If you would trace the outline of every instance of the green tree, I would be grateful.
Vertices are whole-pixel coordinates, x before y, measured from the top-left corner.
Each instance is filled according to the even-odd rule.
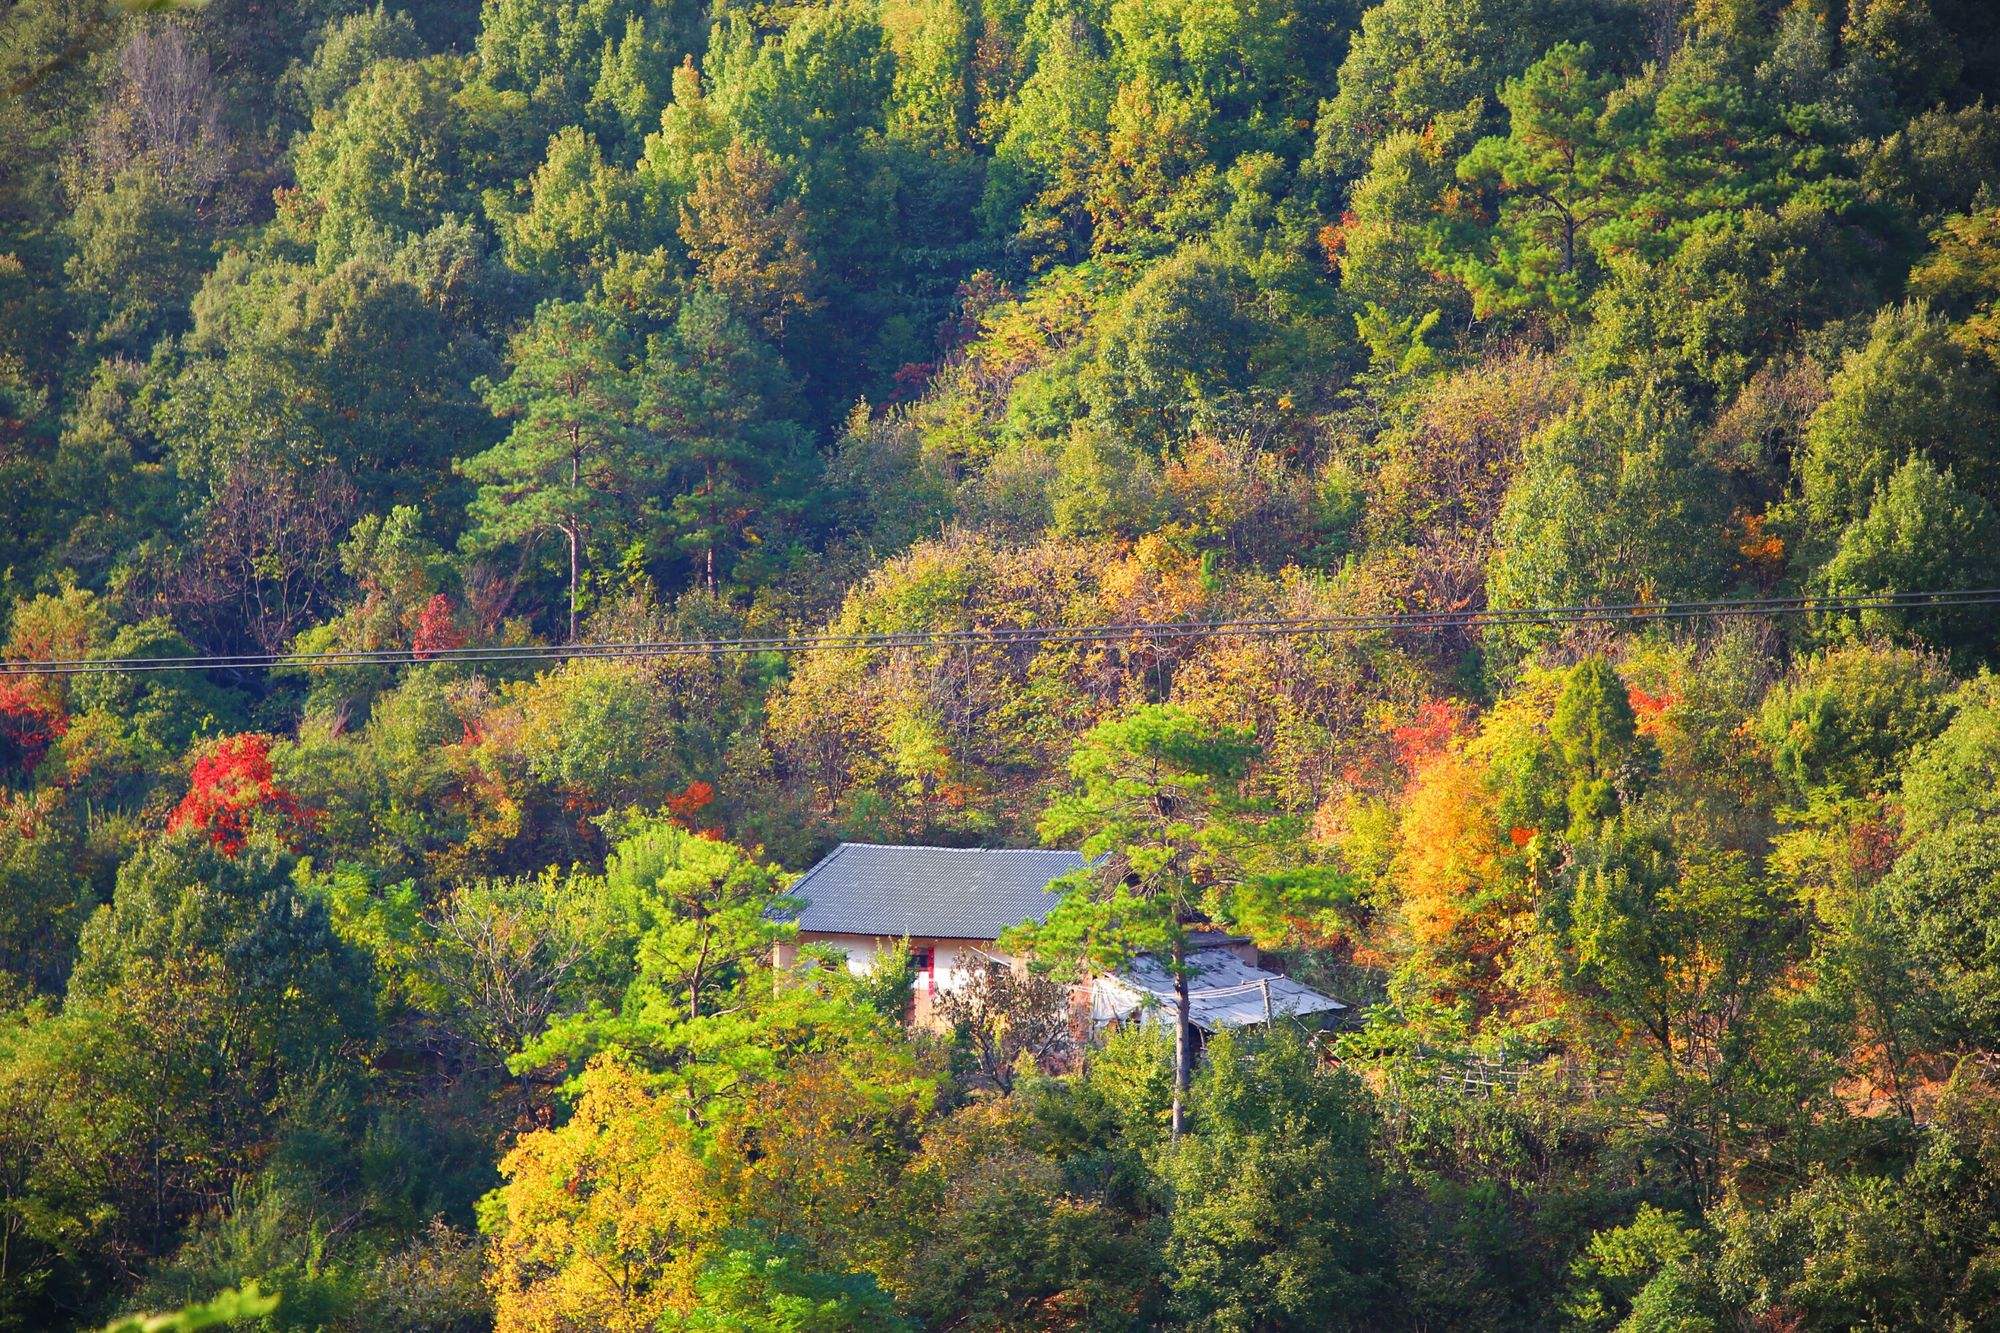
[[[1831,556],[1814,574],[1811,587],[1833,597],[1865,598],[1936,589],[1978,589],[1993,586],[2000,559],[1995,555],[1996,515],[1988,501],[1959,487],[1950,469],[1940,471],[1928,458],[1914,455],[1897,468],[1876,493],[1863,516],[1847,526]],[[1827,613],[1817,619],[1826,631],[1913,638],[1969,654],[1981,652],[1991,643],[1991,616],[1983,608],[1952,611],[1876,609]]]
[[[1494,525],[1495,548],[1487,567],[1487,594],[1494,606],[1557,606],[1591,602],[1673,601],[1717,592],[1730,558],[1725,543],[1729,496],[1724,477],[1700,440],[1691,403],[1663,386],[1622,383],[1591,390],[1583,401],[1527,438],[1521,467],[1509,486]],[[1531,643],[1542,636],[1533,630],[1493,637]]]
[[[1703,1208],[1717,1200],[1732,1154],[1742,1151],[1752,1126],[1786,1114],[1813,1095],[1788,1066],[1811,1053],[1787,1044],[1785,1019],[1773,993],[1789,962],[1798,956],[1804,936],[1773,883],[1761,877],[1739,853],[1672,849],[1658,831],[1622,821],[1599,830],[1579,847],[1570,908],[1571,985],[1610,1022],[1627,1057],[1623,1093],[1636,1120],[1676,1166],[1680,1184]]]
[[[362,79],[363,72],[380,60],[415,60],[425,52],[414,21],[402,9],[390,10],[380,1],[374,7],[328,20],[309,59],[296,63],[286,74],[287,87],[308,120],[314,112],[334,107],[342,97]]]
[[[1637,17],[1629,6],[1592,0],[1478,0],[1474,4],[1446,8],[1426,0],[1385,0],[1364,9],[1341,62],[1336,91],[1319,109],[1314,168],[1337,181],[1358,174],[1380,142],[1392,133],[1424,131],[1436,117],[1478,106],[1493,90],[1559,42],[1586,42],[1609,54],[1630,48]]]
[[[184,1224],[241,1180],[304,1117],[323,1116],[352,1092],[339,1092],[374,1033],[375,1015],[367,959],[338,939],[322,905],[296,889],[292,859],[259,840],[232,856],[197,834],[145,846],[120,869],[113,897],[87,925],[61,1010],[10,1019],[0,1030],[0,1121],[18,1126],[24,1150],[0,1226],[20,1238],[20,1272],[36,1285],[60,1277],[79,1286],[47,1291],[42,1299],[74,1307],[101,1273],[167,1252]]]
[[[1378,1328],[1390,1290],[1385,1238],[1379,1223],[1381,1186],[1370,1150],[1371,1116],[1367,1095],[1352,1074],[1322,1070],[1317,1053],[1302,1033],[1282,1024],[1266,1034],[1223,1033],[1212,1039],[1191,1095],[1197,1130],[1183,1139],[1163,1172],[1174,1192],[1164,1255],[1171,1313],[1191,1327],[1285,1329]]]
[[[1185,438],[1191,426],[1210,418],[1257,383],[1278,332],[1258,308],[1253,284],[1241,265],[1191,247],[1153,265],[1104,317],[1096,356],[1085,369],[1078,386],[1096,418],[1128,432],[1136,442],[1158,451]]]
[[[491,422],[470,385],[495,360],[483,335],[415,269],[426,241],[414,238],[398,250],[325,266],[268,259],[239,250],[224,257],[199,293],[182,368],[153,419],[186,482],[213,495],[226,487],[233,467],[283,465],[319,474],[326,468],[361,488],[370,504],[414,502],[437,529],[441,510],[462,503],[450,478],[448,460],[488,437]],[[474,262],[453,276],[476,279],[482,266]],[[340,531],[353,520],[342,514]]]
[[[1912,454],[1923,453],[1937,470],[1952,469],[1960,486],[1982,495],[1994,484],[1994,458],[1989,445],[2000,419],[1993,379],[1953,341],[1950,327],[1921,304],[1883,309],[1875,319],[1866,345],[1848,354],[1828,385],[1829,396],[1811,416],[1796,463],[1802,536],[1809,548],[1830,545],[1851,523],[1865,516],[1874,497]],[[1904,484],[1919,483],[1915,473]]]
[[[635,941],[634,966],[615,1010],[599,1005],[559,1016],[511,1062],[521,1072],[561,1060],[576,1068],[599,1051],[617,1052],[669,1090],[692,1123],[705,1126],[740,1110],[763,1088],[815,1053],[840,1049],[883,1054],[886,1019],[867,1003],[860,981],[841,968],[831,975],[817,956],[792,973],[770,968],[776,944],[793,937],[797,900],[787,897],[781,873],[730,843],[693,834],[660,817],[612,823],[620,834],[599,887],[590,890],[606,904],[606,918]]]
[[[1565,797],[1573,830],[1583,831],[1600,821],[1615,817],[1657,760],[1653,747],[1635,733],[1635,721],[1624,684],[1611,664],[1602,657],[1590,657],[1571,671],[1557,699],[1547,730],[1571,782]]]
[[[1989,925],[2000,908],[2000,826],[1989,820],[1960,822],[1928,834],[1903,854],[1878,886],[1879,895],[1913,977],[1943,998],[1947,1015],[1946,1044],[1973,1047],[1989,1044],[2000,1030],[2000,945]]]
[[[480,78],[495,89],[526,94],[540,139],[565,126],[587,124],[621,138],[653,127],[666,100],[668,78],[684,54],[699,49],[700,10],[694,5],[643,3],[639,0],[562,0],[554,4],[524,0],[491,0],[483,6],[477,44]]]
[[[1859,797],[1887,792],[1910,748],[1930,739],[1944,723],[1946,678],[1939,661],[1915,650],[1863,643],[1817,652],[1795,663],[1787,677],[1772,686],[1757,715],[1757,728],[1768,749],[1773,767],[1795,799]]]
[[[711,597],[717,593],[731,555],[774,541],[793,502],[809,456],[806,432],[788,417],[793,391],[782,363],[735,318],[719,295],[697,290],[685,303],[670,335],[651,339],[637,376],[639,419],[656,444],[658,473],[669,495],[663,516],[677,546],[698,558],[702,584]]]
[[[556,290],[586,288],[593,275],[604,269],[634,236],[633,207],[634,185],[629,175],[607,164],[596,141],[579,127],[569,126],[549,138],[546,158],[528,183],[525,205],[516,212],[489,199],[508,263],[521,272],[533,274]]]
[[[510,372],[503,381],[482,383],[487,400],[496,414],[515,421],[507,437],[489,450],[464,461],[460,470],[481,487],[469,510],[471,541],[482,544],[517,543],[548,532],[562,537],[568,557],[568,635],[573,641],[577,633],[581,580],[589,538],[631,529],[642,513],[653,463],[631,429],[634,398],[614,323],[598,309],[579,303],[544,303],[510,346]]]
[[[1498,96],[1509,112],[1509,134],[1480,140],[1458,165],[1459,179],[1498,196],[1497,215],[1492,231],[1458,266],[1479,316],[1544,311],[1562,319],[1575,314],[1592,287],[1597,264],[1591,241],[1596,230],[1618,213],[1625,193],[1625,148],[1619,129],[1607,119],[1605,102],[1614,80],[1592,73],[1596,53],[1587,44],[1565,43],[1553,47],[1518,78],[1502,83]]]
[[[696,1304],[688,1315],[667,1317],[660,1327],[672,1331],[754,1330],[758,1333],[895,1333],[910,1326],[896,1315],[895,1304],[868,1274],[828,1274],[816,1270],[802,1245],[772,1241],[751,1230],[727,1234],[720,1251],[710,1258],[695,1282]]]
[[[108,349],[144,355],[161,335],[180,331],[186,325],[187,305],[212,257],[196,203],[149,165],[134,165],[119,173],[105,190],[84,192],[68,222],[76,247],[65,268],[72,289],[97,309],[94,337]]]
[[[1189,982],[1197,966],[1188,954],[1193,933],[1202,926],[1244,927],[1267,939],[1282,934],[1283,911],[1322,905],[1345,890],[1338,876],[1287,863],[1284,842],[1290,826],[1244,797],[1241,788],[1259,748],[1249,731],[1208,722],[1179,707],[1143,706],[1099,724],[1080,739],[1068,763],[1069,790],[1052,801],[1038,825],[1045,843],[1078,845],[1092,865],[1057,882],[1061,899],[1043,922],[1014,928],[1003,942],[1070,969],[1115,970],[1140,954],[1157,957],[1174,981],[1176,1046],[1172,1133],[1181,1136],[1192,1057]]]
[[[982,203],[989,229],[1008,237],[1013,248],[1055,261],[1082,256],[1089,251],[1091,219],[1086,204],[1093,174],[1102,156],[1116,82],[1099,35],[1083,14],[1063,5],[1036,9],[1030,20],[1036,25],[1033,69],[1003,113]]]
[[[1940,732],[1908,749],[1898,782],[1904,834],[1915,841],[1961,820],[1982,821],[2000,814],[2000,681],[1989,671],[1985,671],[1963,684],[1949,700],[1950,719]]]
[[[311,129],[297,142],[292,154],[299,186],[322,209],[315,228],[321,261],[334,262],[357,252],[374,233],[386,232],[393,240],[430,230],[449,213],[473,214],[478,193],[465,168],[472,124],[457,100],[463,76],[463,61],[449,57],[429,57],[418,61],[385,60],[366,66],[354,87],[332,107],[314,111]]]

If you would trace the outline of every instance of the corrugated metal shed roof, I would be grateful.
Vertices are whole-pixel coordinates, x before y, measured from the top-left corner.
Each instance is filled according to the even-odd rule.
[[[1190,1018],[1194,1025],[1206,1031],[1263,1024],[1266,1020],[1265,991],[1268,985],[1271,1015],[1305,1016],[1344,1010],[1347,1006],[1287,977],[1252,966],[1223,949],[1203,949],[1189,956],[1195,974],[1190,979]],[[1151,957],[1140,957],[1114,976],[1096,978],[1092,987],[1093,1020],[1098,1023],[1129,1020],[1136,1014],[1141,1022],[1171,1022],[1175,1000],[1173,982],[1163,963]]]
[[[1057,850],[970,849],[842,843],[808,871],[790,891],[807,903],[796,920],[801,930],[883,937],[926,937],[992,940],[1013,924],[1042,919],[1059,899],[1047,890],[1050,882],[1085,865],[1080,852]]]

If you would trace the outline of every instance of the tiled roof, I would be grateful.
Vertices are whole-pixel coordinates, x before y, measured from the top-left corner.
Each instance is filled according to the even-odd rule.
[[[842,843],[808,871],[790,892],[806,902],[796,921],[802,931],[885,937],[923,937],[992,940],[1010,926],[1043,918],[1059,899],[1046,888],[1051,881],[1085,865],[1079,852],[1056,850],[969,849]]]
[[[1225,949],[1203,948],[1187,956],[1195,972],[1190,978],[1190,1021],[1209,1033],[1225,1028],[1262,1024],[1266,1020],[1265,991],[1268,986],[1271,1016],[1305,1016],[1342,1010],[1347,1006],[1289,978],[1247,964]],[[1100,1023],[1139,1016],[1141,1022],[1171,1022],[1175,1000],[1172,978],[1158,959],[1144,955],[1114,976],[1097,978],[1092,987],[1093,1018]]]

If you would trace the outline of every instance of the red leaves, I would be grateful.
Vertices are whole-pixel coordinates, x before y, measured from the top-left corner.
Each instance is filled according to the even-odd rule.
[[[1421,704],[1411,724],[1390,729],[1398,761],[1406,772],[1412,772],[1444,751],[1458,734],[1464,722],[1464,707],[1454,700],[1434,699]]]
[[[59,697],[39,678],[23,676],[0,680],[0,767],[26,774],[34,770],[55,740],[67,733],[69,721]]]
[[[443,592],[432,596],[420,614],[412,644],[412,654],[419,659],[425,659],[466,645],[467,637],[458,625],[451,601]]]
[[[246,733],[217,740],[192,767],[190,790],[168,820],[169,832],[191,829],[203,831],[218,848],[233,856],[242,850],[254,820],[261,814],[277,815],[294,826],[309,824],[311,816],[294,795],[277,784],[269,757],[271,738],[260,734]]]
[[[938,362],[909,362],[897,369],[893,377],[893,389],[888,400],[892,404],[913,401],[922,396],[939,368]]]

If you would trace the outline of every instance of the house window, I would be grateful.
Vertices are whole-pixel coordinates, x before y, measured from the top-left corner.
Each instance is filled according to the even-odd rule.
[[[911,951],[912,962],[922,981],[926,997],[934,997],[936,989],[935,980],[935,956],[932,948],[916,948]]]

